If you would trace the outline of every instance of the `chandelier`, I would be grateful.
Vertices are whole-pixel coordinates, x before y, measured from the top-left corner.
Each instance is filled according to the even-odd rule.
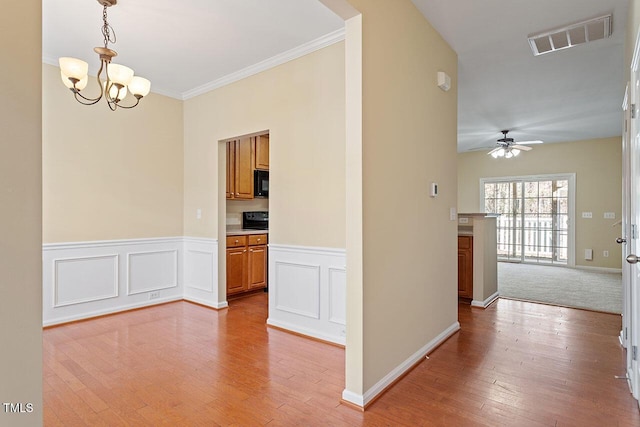
[[[59,58],[62,81],[73,93],[76,100],[84,105],[94,105],[104,97],[110,109],[114,112],[118,107],[128,109],[137,106],[142,98],[150,92],[150,81],[138,76],[134,76],[134,72],[131,68],[111,62],[113,57],[117,56],[117,52],[108,47],[109,43],[115,44],[116,40],[115,32],[107,20],[107,8],[117,4],[117,0],[97,0],[103,7],[103,21],[102,32],[104,39],[104,47],[95,47],[94,51],[99,55],[101,63],[97,75],[97,79],[101,94],[95,98],[86,97],[80,92],[88,85],[88,63],[77,58],[63,57]],[[129,91],[136,99],[134,104],[128,106],[120,104]],[[106,76],[102,76],[104,70]]]

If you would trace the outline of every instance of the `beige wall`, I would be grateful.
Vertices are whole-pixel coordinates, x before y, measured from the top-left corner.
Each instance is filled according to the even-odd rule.
[[[225,214],[224,174],[225,156],[219,156],[220,140],[267,130],[270,134],[270,193],[269,202],[271,243],[322,247],[345,248],[345,174],[344,43],[338,43],[295,60],[189,100],[185,101],[185,173],[184,234],[188,236],[217,238],[224,231],[225,221],[218,217]],[[196,209],[202,209],[202,219],[196,219]]]
[[[360,201],[357,186],[348,195],[349,211],[362,214],[348,217],[348,227],[362,230],[361,254],[351,252],[359,247],[357,242],[347,248],[347,271],[362,269],[362,283],[353,282],[354,276],[348,276],[348,287],[362,287],[362,321],[351,326],[352,316],[348,314],[347,347],[362,345],[360,367],[356,358],[347,355],[347,390],[356,393],[369,390],[387,375],[457,321],[457,287],[456,222],[449,219],[450,208],[456,206],[457,56],[409,0],[349,0],[362,14],[362,152],[360,160],[356,149],[350,159],[348,174],[362,166]],[[446,71],[452,78],[452,89],[445,93],[436,86],[437,71]],[[440,183],[440,197],[430,199],[428,189],[430,181]],[[359,312],[359,304],[352,299],[356,292],[348,295],[348,310]],[[361,259],[361,265],[356,265],[351,259]],[[357,138],[346,144],[358,143]]]
[[[478,212],[480,208],[479,182],[480,178],[545,174],[576,173],[576,265],[609,268],[621,268],[621,247],[614,242],[621,232],[621,227],[611,225],[621,219],[622,199],[622,160],[621,137],[610,138],[535,146],[533,150],[511,159],[494,159],[484,151],[464,153],[458,155],[458,208],[460,212]],[[594,252],[594,261],[585,261],[583,251],[590,247]],[[603,218],[604,212],[616,212],[616,219],[612,220]],[[584,219],[580,216],[582,212],[593,212],[593,219]],[[605,250],[610,252],[608,258],[602,257]]]
[[[60,80],[59,68],[43,64],[43,239],[45,243],[138,238],[181,236],[183,228],[182,214],[183,194],[183,110],[182,101],[151,93],[135,109],[112,112],[103,100],[93,106],[80,106]],[[89,85],[88,90],[96,88]]]
[[[0,50],[4,56],[0,86],[0,128],[2,132],[0,139],[0,305],[0,403],[33,404],[33,413],[6,414],[4,406],[0,406],[0,426],[42,426],[42,272],[41,159],[41,0],[23,0],[3,3],[3,12],[0,16]]]

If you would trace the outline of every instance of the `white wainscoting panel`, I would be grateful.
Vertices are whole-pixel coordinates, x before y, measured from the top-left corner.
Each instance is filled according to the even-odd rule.
[[[178,286],[178,249],[170,250],[128,253],[127,256],[127,264],[128,268],[127,281],[128,295],[132,295],[160,290]]]
[[[227,307],[226,295],[219,295],[218,290],[218,239],[184,237],[185,263],[184,299],[204,305],[219,309]]]
[[[118,254],[101,256],[86,256],[73,258],[59,259],[54,260],[54,296],[53,307],[59,307],[118,297]]]
[[[160,303],[183,299],[182,272],[183,237],[159,238],[47,244],[43,245],[43,325],[47,326]]]
[[[269,313],[268,324],[298,333],[331,342],[344,345],[346,332],[345,322],[346,316],[346,290],[345,267],[346,261],[344,249],[321,248],[269,244]]]
[[[346,268],[329,267],[329,321],[341,325],[346,326]]]
[[[303,264],[275,261],[275,282],[278,286],[272,287],[271,292],[275,292],[276,310],[280,310],[314,319],[320,319],[320,265]]]

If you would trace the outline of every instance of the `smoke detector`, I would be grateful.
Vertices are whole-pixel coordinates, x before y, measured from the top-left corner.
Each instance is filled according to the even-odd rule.
[[[540,33],[529,35],[528,40],[534,56],[537,56],[548,53],[573,47],[575,46],[610,37],[612,33],[612,15],[609,14],[552,30]]]

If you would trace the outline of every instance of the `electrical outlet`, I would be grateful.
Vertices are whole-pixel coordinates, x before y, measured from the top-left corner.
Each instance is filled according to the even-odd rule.
[[[468,224],[469,222],[469,218],[464,217],[460,217],[459,220],[459,224]]]
[[[582,212],[582,218],[588,218],[588,219],[592,218],[592,212]]]
[[[603,250],[603,257],[609,257],[609,251],[605,250],[604,252]]]
[[[160,297],[160,293],[159,291],[149,292],[149,299],[156,299]]]

